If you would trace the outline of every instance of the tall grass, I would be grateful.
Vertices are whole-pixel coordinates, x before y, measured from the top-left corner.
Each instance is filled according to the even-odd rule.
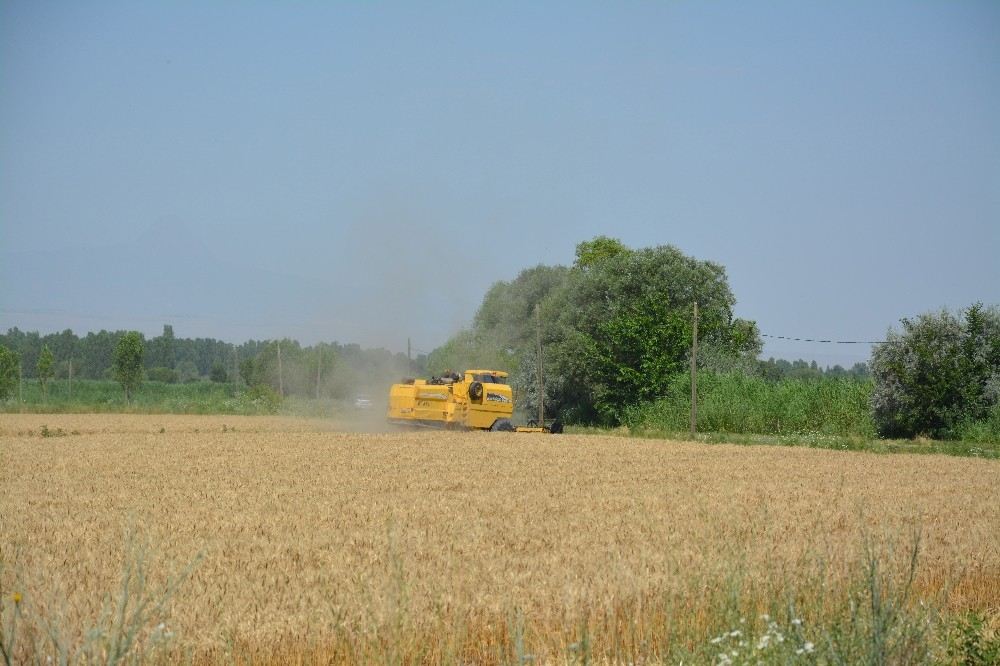
[[[223,647],[196,650],[175,641],[169,604],[189,579],[201,556],[161,585],[152,585],[148,575],[149,547],[130,533],[126,538],[125,557],[116,590],[108,592],[98,617],[67,616],[31,599],[32,581],[17,581],[13,594],[0,583],[0,660],[7,666],[17,663],[99,664],[224,663],[475,663],[518,664],[545,663],[696,663],[731,666],[735,664],[992,664],[1000,651],[1000,642],[990,627],[996,617],[987,613],[950,613],[945,590],[930,592],[915,585],[922,568],[920,532],[909,542],[862,535],[861,554],[853,560],[845,578],[828,579],[833,563],[820,559],[805,567],[813,573],[793,578],[777,570],[765,573],[747,571],[735,551],[719,553],[730,558],[729,572],[720,578],[691,570],[679,590],[600,600],[593,599],[549,617],[530,617],[518,606],[485,613],[466,622],[455,622],[444,607],[440,617],[416,616],[407,605],[408,575],[389,526],[386,580],[372,581],[385,589],[389,613],[373,609],[366,623],[352,626],[337,617],[335,630],[323,636],[260,636],[239,638]],[[202,626],[202,635],[217,633],[218,627]]]
[[[971,421],[962,423],[951,433],[952,437],[964,441],[983,444],[996,443],[1000,442],[1000,404],[997,404],[986,418],[979,421]]]
[[[66,612],[66,598],[39,603],[32,593],[37,581],[26,580],[17,570],[7,573],[4,548],[0,547],[0,659],[4,666],[23,663],[70,664],[103,664],[107,666],[144,663],[168,663],[168,647],[175,635],[168,626],[171,601],[189,578],[202,559],[201,553],[177,575],[168,577],[162,585],[152,584],[150,576],[150,546],[131,526],[126,531],[122,566],[116,587],[103,595],[101,610],[96,617],[83,617]]]
[[[385,580],[372,581],[386,593],[383,598],[369,600],[376,605],[362,625],[351,625],[335,614],[335,630],[323,636],[241,637],[222,647],[197,650],[177,644],[171,632],[164,630],[164,603],[176,593],[190,569],[155,594],[125,566],[119,592],[111,603],[115,612],[102,617],[71,651],[63,644],[46,639],[22,646],[21,655],[37,659],[54,652],[60,664],[121,663],[307,663],[353,664],[466,663],[496,664],[685,663],[724,665],[830,664],[913,665],[948,663],[978,665],[995,664],[1000,642],[991,627],[996,621],[996,613],[953,613],[947,608],[947,588],[932,592],[915,584],[923,567],[919,533],[909,542],[863,534],[861,551],[843,578],[826,578],[834,563],[820,559],[805,566],[812,572],[800,578],[775,570],[765,573],[748,571],[734,552],[721,553],[730,559],[730,573],[721,575],[689,571],[679,589],[602,600],[592,599],[548,617],[528,616],[519,605],[485,612],[462,622],[441,606],[435,616],[417,615],[407,604],[408,573],[390,538]],[[128,588],[137,584],[141,597],[130,603]],[[201,630],[209,635],[217,628],[205,626]]]
[[[872,438],[876,433],[869,406],[872,385],[870,381],[850,378],[826,378],[819,380],[789,379],[775,382],[739,374],[699,373],[698,378],[698,401],[697,426],[699,431],[775,435],[794,435],[815,434]],[[663,398],[653,403],[635,408],[625,415],[625,424],[635,431],[653,430],[679,433],[688,429],[690,421],[690,378],[684,374],[674,379]]]
[[[196,382],[173,384],[156,381],[144,381],[130,403],[126,403],[120,383],[107,380],[74,380],[71,388],[66,380],[52,381],[45,394],[36,380],[24,380],[21,390],[12,400],[0,403],[0,412],[17,413],[59,413],[108,412],[203,414],[260,414],[273,413],[277,406],[274,402],[234,383]]]

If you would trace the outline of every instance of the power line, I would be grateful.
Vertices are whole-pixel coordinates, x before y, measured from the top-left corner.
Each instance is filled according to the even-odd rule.
[[[826,339],[814,339],[775,335],[763,334],[762,332],[761,337],[775,339],[803,342],[818,343],[841,344],[885,344],[892,341],[879,340],[881,341],[838,340]]]

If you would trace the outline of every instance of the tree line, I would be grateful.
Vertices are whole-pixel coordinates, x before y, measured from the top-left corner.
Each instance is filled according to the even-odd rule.
[[[252,387],[266,387],[281,395],[342,399],[361,393],[381,392],[386,383],[421,371],[427,356],[422,355],[411,361],[403,354],[335,342],[325,342],[305,347],[295,340],[252,340],[237,344],[210,338],[176,338],[172,325],[164,325],[162,334],[148,339],[139,332],[102,330],[79,336],[69,329],[47,335],[22,331],[15,327],[0,335],[0,399],[8,397],[19,378],[38,381],[44,389],[51,380],[81,379],[122,381],[122,362],[139,375],[139,379],[173,383],[205,380],[240,383]],[[124,343],[129,349],[127,362],[123,361]],[[126,394],[131,390],[123,384]]]
[[[757,368],[758,374],[765,379],[775,381],[786,379],[806,379],[843,378],[866,379],[870,378],[870,371],[867,363],[863,362],[854,363],[849,369],[837,364],[823,368],[814,360],[810,362],[803,359],[792,361],[770,357],[767,361],[762,360],[758,361]]]

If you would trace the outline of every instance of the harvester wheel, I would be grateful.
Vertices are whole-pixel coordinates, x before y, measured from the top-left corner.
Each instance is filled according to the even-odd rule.
[[[510,432],[515,432],[515,428],[509,419],[497,419],[493,424],[490,429],[491,431]]]
[[[483,395],[483,386],[481,382],[475,381],[470,384],[468,391],[469,397],[473,400],[480,400]]]

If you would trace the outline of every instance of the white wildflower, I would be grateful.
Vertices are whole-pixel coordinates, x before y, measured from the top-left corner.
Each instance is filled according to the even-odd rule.
[[[808,642],[804,643],[803,648],[804,649],[806,653],[812,653],[814,650],[815,645],[811,642]]]

